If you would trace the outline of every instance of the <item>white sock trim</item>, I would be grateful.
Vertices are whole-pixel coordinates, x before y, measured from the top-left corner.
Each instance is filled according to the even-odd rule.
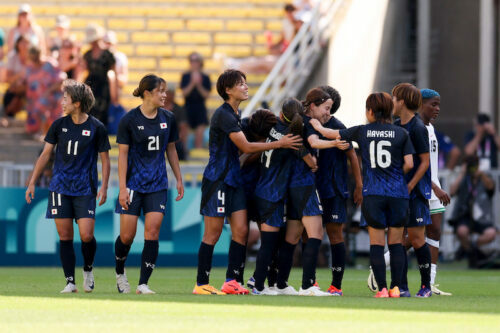
[[[440,241],[438,240],[434,240],[427,237],[426,238],[426,243],[429,245],[439,249],[440,243]]]

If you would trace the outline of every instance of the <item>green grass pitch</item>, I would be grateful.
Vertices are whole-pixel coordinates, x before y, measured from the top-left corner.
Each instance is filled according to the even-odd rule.
[[[500,271],[439,270],[438,278],[443,290],[454,292],[452,297],[434,296],[429,299],[375,299],[366,286],[367,270],[346,269],[343,286],[344,297],[234,296],[199,296],[191,294],[195,276],[195,268],[156,269],[150,281],[151,288],[156,291],[157,295],[121,295],[117,293],[113,269],[96,267],[96,290],[90,294],[83,293],[81,271],[77,270],[78,294],[64,295],[58,293],[64,286],[62,268],[0,268],[0,332],[13,332],[24,331],[35,332],[48,331],[55,332],[130,331],[151,332],[155,331],[172,332],[312,332],[407,331],[448,333],[460,331],[473,332],[500,332]],[[330,270],[320,269],[317,276],[320,286],[326,289],[330,281]],[[225,269],[214,269],[211,276],[214,286],[219,287],[223,280]],[[139,273],[137,268],[130,268],[127,272],[131,287],[135,288]],[[414,295],[418,287],[418,273],[413,269],[410,274],[410,289]],[[301,276],[301,269],[293,268],[290,283],[298,288]]]

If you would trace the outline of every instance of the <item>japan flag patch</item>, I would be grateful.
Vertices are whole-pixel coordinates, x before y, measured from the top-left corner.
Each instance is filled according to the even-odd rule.
[[[167,127],[167,123],[160,123],[160,128],[162,129],[166,129]]]
[[[217,212],[220,213],[224,213],[225,212],[225,208],[223,207],[217,207]]]
[[[52,209],[51,212],[53,215],[57,215],[57,209]]]
[[[88,130],[83,130],[82,133],[83,136],[90,136],[91,132]]]

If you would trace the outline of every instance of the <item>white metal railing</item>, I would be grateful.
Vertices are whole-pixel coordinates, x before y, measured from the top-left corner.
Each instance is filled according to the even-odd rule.
[[[269,74],[256,93],[251,99],[242,114],[242,117],[248,117],[263,102],[267,102],[272,111],[277,114],[283,100],[288,97],[296,97],[311,74],[322,52],[322,50],[328,41],[335,25],[334,17],[343,3],[347,0],[322,0],[314,8],[310,19],[304,23],[286,50],[280,57]]]

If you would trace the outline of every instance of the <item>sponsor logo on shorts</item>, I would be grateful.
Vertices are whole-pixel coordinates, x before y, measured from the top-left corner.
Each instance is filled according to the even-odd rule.
[[[162,129],[166,129],[167,127],[167,123],[160,123],[160,128]]]
[[[422,218],[416,218],[416,222],[419,223],[423,223],[424,219]]]
[[[95,214],[93,210],[88,210],[88,214],[93,215]]]
[[[220,213],[224,213],[225,212],[225,208],[223,207],[217,207],[217,212]]]
[[[86,130],[82,130],[82,135],[85,136],[90,136],[91,132],[92,131]]]
[[[57,215],[57,209],[52,209],[51,212],[53,215]]]
[[[160,205],[160,209],[165,210],[165,205]]]
[[[67,128],[62,128],[62,132],[67,132],[68,131]]]
[[[339,219],[339,216],[335,214],[331,216],[333,217],[331,218],[335,219]]]
[[[144,126],[137,126],[138,128],[138,130],[144,130]]]

